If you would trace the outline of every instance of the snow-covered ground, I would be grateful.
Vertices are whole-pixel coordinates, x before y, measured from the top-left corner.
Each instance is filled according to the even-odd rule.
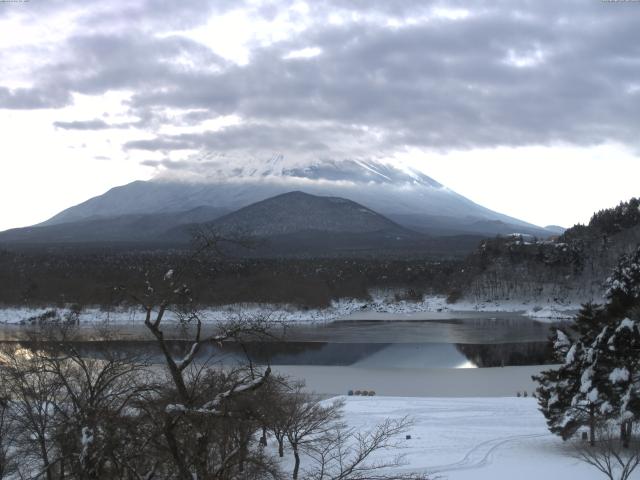
[[[247,317],[268,315],[272,318],[295,323],[323,323],[335,320],[381,319],[386,320],[396,319],[401,315],[406,319],[425,320],[458,313],[483,312],[511,312],[515,314],[521,314],[540,321],[554,321],[571,318],[579,308],[579,302],[570,302],[560,303],[549,301],[502,301],[477,303],[463,300],[449,305],[444,296],[426,296],[419,302],[395,301],[390,292],[380,292],[372,295],[372,300],[341,299],[333,302],[327,309],[301,309],[291,306],[256,304],[237,304],[205,309],[202,313],[206,322],[215,323],[240,315]],[[129,309],[122,310],[106,311],[96,308],[85,308],[80,315],[80,323],[110,322],[115,323],[142,323],[143,312]],[[26,308],[6,307],[0,309],[0,323],[24,323],[29,319],[45,312],[49,308]],[[165,318],[169,321],[173,316],[169,314]],[[64,308],[59,311],[64,314]]]
[[[547,431],[544,418],[537,408],[536,400],[531,398],[413,398],[391,397],[340,397],[345,399],[345,419],[348,425],[362,431],[370,429],[388,418],[401,418],[407,414],[415,423],[407,433],[411,435],[410,441],[400,436],[407,464],[401,468],[408,471],[429,472],[436,476],[453,480],[578,480],[598,480],[603,478],[601,473],[571,457],[571,446]],[[390,451],[380,454],[391,457],[399,452]],[[638,471],[632,479],[640,478]]]

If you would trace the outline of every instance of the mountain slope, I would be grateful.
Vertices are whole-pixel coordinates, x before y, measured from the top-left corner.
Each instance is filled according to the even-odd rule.
[[[261,237],[290,234],[306,231],[338,232],[345,233],[362,233],[382,231],[399,234],[413,234],[390,220],[367,208],[352,201],[337,197],[322,197],[295,191],[276,196],[251,205],[216,220],[212,224],[215,230],[224,232],[239,231]]]
[[[0,233],[0,242],[7,243],[58,243],[113,242],[154,242],[162,241],[168,230],[182,225],[209,222],[228,212],[211,207],[198,207],[187,211],[163,213],[143,214],[132,214],[113,217],[96,216],[86,219],[64,223],[44,224],[36,226],[13,229]]]
[[[438,258],[464,255],[473,249],[482,238],[478,236],[432,237],[412,231],[361,205],[343,198],[315,196],[301,192],[290,192],[258,202],[226,215],[220,216],[220,211],[202,207],[181,213],[124,215],[119,217],[93,217],[89,220],[23,228],[0,233],[0,245],[52,246],[79,245],[90,248],[97,246],[120,246],[126,248],[154,248],[187,246],[192,240],[194,230],[210,229],[227,237],[250,239],[253,247],[247,248],[226,241],[222,247],[230,256],[255,257],[308,257],[373,256],[388,255],[405,257],[409,255],[429,256]]]
[[[42,224],[49,225],[78,221],[98,217],[114,217],[124,215],[187,211],[196,207],[207,206],[230,212],[262,200],[295,190],[302,190],[310,194],[345,198],[363,205],[402,225],[435,235],[468,234],[492,235],[519,232],[545,236],[551,233],[536,226],[487,209],[448,189],[424,174],[379,163],[350,161],[335,162],[325,161],[314,165],[292,168],[275,162],[256,168],[252,166],[238,167],[231,162],[213,169],[212,176],[184,181],[161,179],[145,182],[139,181],[111,189],[104,194],[65,210]]]
[[[315,196],[297,190],[257,202],[205,225],[213,231],[227,237],[243,237],[255,240],[253,247],[249,250],[231,247],[231,253],[255,256],[285,255],[324,256],[338,253],[419,251],[428,252],[436,245],[429,237],[412,231],[361,205],[343,198]],[[190,239],[192,230],[204,225],[183,225],[168,231],[164,238],[184,243]],[[461,241],[454,247],[459,248]]]

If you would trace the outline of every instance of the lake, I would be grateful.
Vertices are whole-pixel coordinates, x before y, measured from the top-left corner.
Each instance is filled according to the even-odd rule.
[[[241,345],[231,342],[222,345],[207,344],[198,357],[203,361],[211,357],[217,363],[229,366],[244,362],[248,356],[254,363],[272,365],[278,373],[305,379],[309,388],[323,394],[338,394],[357,389],[375,390],[378,394],[413,396],[508,396],[524,390],[530,392],[535,388],[529,377],[553,361],[547,340],[551,326],[516,314],[490,314],[474,312],[462,315],[450,313],[429,319],[422,318],[341,320],[318,325],[293,325],[288,327],[284,338],[273,338],[258,342],[254,341]],[[155,363],[162,363],[162,356],[144,326],[127,324],[109,327],[116,338],[108,343],[112,348],[146,355]],[[89,356],[95,353],[95,326],[81,325],[78,346]],[[0,327],[0,341],[24,341],[31,327],[4,325]],[[178,330],[167,329],[167,334],[172,335],[171,346],[176,356],[182,355],[191,347]]]

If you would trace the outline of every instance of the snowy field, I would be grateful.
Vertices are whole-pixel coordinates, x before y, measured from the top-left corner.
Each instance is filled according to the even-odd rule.
[[[360,430],[367,430],[389,418],[399,418],[408,415],[416,422],[407,433],[411,435],[410,441],[400,437],[407,464],[401,468],[409,471],[430,472],[439,477],[454,480],[602,480],[602,474],[570,457],[571,447],[547,431],[544,418],[538,411],[535,399],[529,398],[412,398],[390,397],[340,397],[345,399],[345,419],[349,425]],[[393,452],[387,452],[383,455],[393,456]],[[640,478],[638,472],[632,479]]]
[[[337,320],[393,320],[402,315],[404,319],[424,320],[435,319],[460,314],[480,312],[510,312],[523,315],[541,321],[557,321],[571,318],[579,308],[579,302],[525,301],[513,301],[476,303],[464,300],[449,305],[444,296],[429,296],[418,302],[394,301],[390,292],[379,292],[372,294],[372,301],[343,299],[334,302],[326,309],[298,309],[292,306],[253,304],[237,304],[205,309],[201,314],[206,323],[217,323],[239,315],[246,317],[265,316],[284,321],[295,323],[319,324]],[[104,311],[97,308],[85,308],[80,315],[80,323],[95,323],[108,322],[122,324],[142,323],[144,317],[142,312],[129,309],[124,310]],[[28,322],[29,319],[45,312],[49,308],[22,308],[6,307],[0,309],[0,324],[16,324]],[[168,321],[176,318],[170,314],[165,317]],[[64,309],[59,310],[64,314]]]

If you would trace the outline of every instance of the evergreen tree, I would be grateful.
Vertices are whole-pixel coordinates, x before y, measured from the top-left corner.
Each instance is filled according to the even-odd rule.
[[[597,409],[595,402],[589,402],[581,390],[583,383],[584,368],[585,358],[585,349],[580,341],[572,343],[564,332],[557,330],[555,334],[554,349],[557,357],[565,362],[557,369],[547,370],[532,378],[540,384],[536,391],[540,409],[546,419],[550,431],[560,436],[565,440],[574,435],[578,429],[584,426],[589,426],[591,433],[591,441],[594,441]]]
[[[640,306],[640,244],[632,255],[622,255],[619,260],[618,264],[606,282],[607,313],[611,316],[621,318],[634,308]]]
[[[607,339],[608,372],[607,379],[608,386],[606,390],[608,401],[615,416],[621,427],[621,438],[625,446],[628,446],[630,440],[633,422],[640,420],[640,322],[627,318],[618,321],[616,327],[611,329]]]
[[[571,401],[573,409],[568,415],[575,415],[574,411],[581,412],[582,424],[589,427],[591,443],[595,442],[595,432],[597,424],[611,415],[612,411],[608,397],[609,391],[608,386],[609,362],[607,341],[610,328],[606,325],[601,328],[599,334],[591,340],[591,335],[595,329],[590,329],[588,333],[577,342],[582,347],[579,352],[580,356],[576,363],[576,368],[580,373],[576,391]]]
[[[584,344],[591,344],[601,332],[603,325],[607,323],[607,321],[604,308],[600,305],[590,302],[589,302],[582,305],[571,328],[581,340]]]
[[[564,331],[556,330],[554,338],[554,350],[559,360],[565,360],[559,368],[542,372],[533,378],[540,383],[537,392],[541,411],[545,416],[550,430],[565,439],[569,438],[582,426],[589,426],[593,445],[597,423],[603,422],[617,422],[620,426],[621,439],[625,445],[629,444],[633,422],[640,420],[640,245],[634,254],[622,256],[608,281],[607,304],[603,307],[589,303],[583,305],[572,327],[574,341]]]

